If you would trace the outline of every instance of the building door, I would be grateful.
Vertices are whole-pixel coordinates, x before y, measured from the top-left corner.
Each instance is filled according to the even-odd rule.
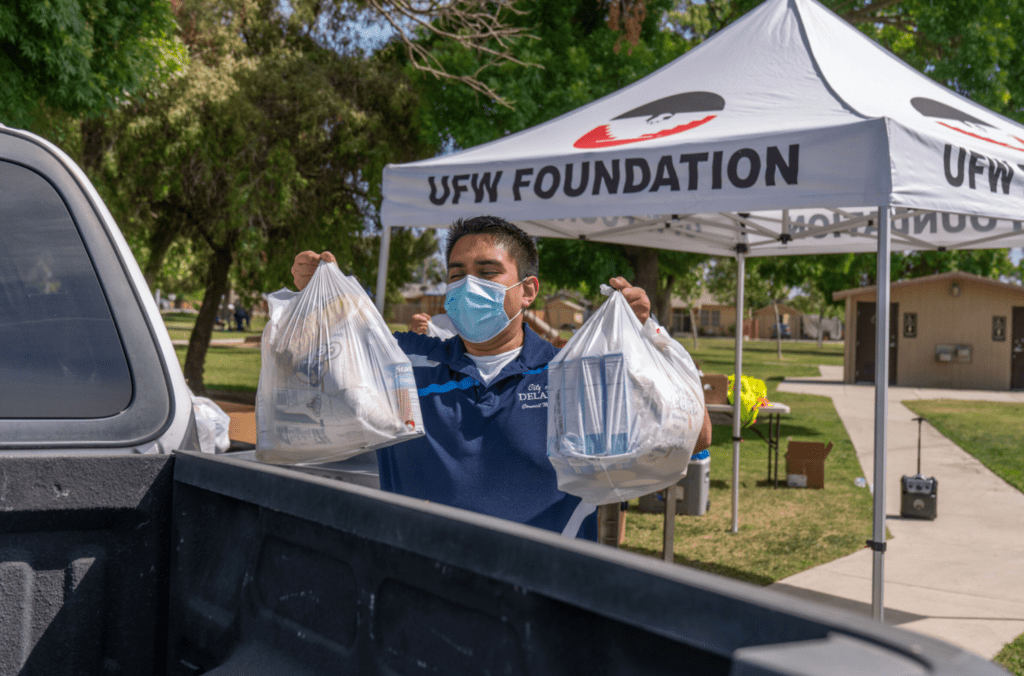
[[[855,350],[855,382],[875,382],[876,310],[876,302],[857,302],[857,326]],[[890,303],[889,336],[889,384],[895,385],[896,380],[897,337],[898,303]]]
[[[1010,384],[1010,389],[1024,389],[1024,307],[1013,307],[1012,326],[1011,360],[1010,373],[1011,377]]]

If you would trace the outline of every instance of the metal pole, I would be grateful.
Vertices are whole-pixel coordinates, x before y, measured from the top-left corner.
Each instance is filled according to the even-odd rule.
[[[743,335],[744,290],[745,272],[745,246],[741,245],[737,252],[737,288],[736,313],[735,365],[733,427],[733,464],[732,487],[732,519],[731,532],[738,533],[740,444],[741,434],[741,390]]]
[[[890,228],[888,207],[878,207],[877,231],[876,312],[875,399],[874,472],[873,503],[873,526],[871,546],[873,550],[872,599],[872,613],[874,620],[884,621],[884,604],[883,599],[886,499],[886,463],[889,360],[890,337],[889,333],[890,313]]]
[[[386,292],[386,284],[391,234],[391,226],[383,226],[380,243],[379,259],[377,281],[375,297],[375,304],[378,311],[382,316],[384,311],[384,304]]]
[[[674,563],[675,516],[676,515],[678,495],[680,487],[674,484],[665,489],[665,505],[663,539],[663,560],[670,563]]]

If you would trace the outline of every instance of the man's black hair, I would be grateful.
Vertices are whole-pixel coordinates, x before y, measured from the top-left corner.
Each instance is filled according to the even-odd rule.
[[[539,256],[535,241],[520,228],[499,217],[487,216],[478,216],[473,218],[456,220],[447,231],[446,262],[450,260],[451,254],[455,244],[462,236],[484,234],[494,237],[495,244],[504,248],[517,265],[518,280],[522,280],[532,276],[537,276],[539,267]]]

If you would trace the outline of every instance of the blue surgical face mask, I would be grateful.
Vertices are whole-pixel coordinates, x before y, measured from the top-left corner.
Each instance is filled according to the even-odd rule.
[[[461,337],[471,343],[483,343],[495,337],[509,325],[513,319],[521,314],[521,310],[511,320],[507,315],[504,308],[504,300],[506,291],[520,285],[522,281],[510,287],[466,274],[462,279],[447,285],[445,307],[447,314]]]

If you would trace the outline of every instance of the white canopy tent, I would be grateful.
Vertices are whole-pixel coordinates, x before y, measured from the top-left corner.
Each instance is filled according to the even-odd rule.
[[[769,0],[677,60],[624,89],[534,128],[454,154],[385,168],[381,217],[384,227],[377,298],[382,310],[390,226],[446,228],[456,218],[487,214],[504,217],[536,236],[580,239],[735,257],[739,265],[737,317],[743,314],[743,274],[745,257],[877,251],[877,308],[889,307],[889,251],[1019,247],[1024,245],[1024,128],[942,87],[893,56],[814,0]],[[889,312],[877,313],[874,487],[885,487]],[[885,489],[874,491],[872,606],[876,619],[882,619]],[[738,469],[740,424],[737,404],[734,427],[733,531],[738,529]],[[742,341],[737,339],[735,372],[742,373]]]

